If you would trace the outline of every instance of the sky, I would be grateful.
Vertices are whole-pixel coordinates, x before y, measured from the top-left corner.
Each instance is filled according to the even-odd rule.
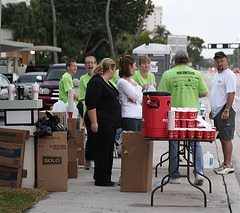
[[[170,32],[171,34],[176,35],[185,35],[194,37],[198,37],[204,40],[204,44],[207,48],[207,45],[213,43],[240,43],[240,0],[152,0],[155,6],[163,6],[163,18],[162,22]],[[204,49],[201,55],[205,58],[213,58],[214,53],[222,50],[222,49]],[[232,54],[233,50],[231,49],[223,49],[226,54]]]

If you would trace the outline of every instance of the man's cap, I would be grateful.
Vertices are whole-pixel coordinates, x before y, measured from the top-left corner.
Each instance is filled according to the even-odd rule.
[[[218,51],[220,52],[216,52],[215,55],[213,59],[219,58],[223,58],[226,57],[227,59],[227,57],[223,51]]]
[[[177,58],[185,57],[189,58],[189,57],[188,53],[184,50],[182,49],[178,49],[180,50],[177,50],[174,57]]]

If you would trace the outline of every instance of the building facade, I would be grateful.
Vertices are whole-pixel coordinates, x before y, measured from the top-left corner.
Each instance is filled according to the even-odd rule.
[[[163,12],[163,8],[162,6],[158,6],[154,8],[154,12],[149,16],[148,16],[144,22],[143,29],[146,29],[147,31],[151,31],[151,32],[155,30],[159,24],[159,26],[162,26],[162,20]]]

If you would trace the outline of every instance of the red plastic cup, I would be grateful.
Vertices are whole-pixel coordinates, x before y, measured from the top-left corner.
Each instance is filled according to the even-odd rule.
[[[203,132],[203,138],[207,140],[210,139],[211,133],[210,129],[204,129]]]
[[[175,138],[174,137],[174,131],[176,130],[168,130],[168,137],[171,139]]]
[[[175,128],[180,128],[181,127],[181,123],[180,119],[175,119]]]
[[[197,108],[191,108],[188,112],[188,118],[191,119],[196,119],[198,115],[198,111]]]
[[[194,139],[195,137],[195,128],[190,128],[187,130],[188,134],[188,138],[190,139]]]
[[[210,139],[214,140],[215,138],[216,132],[216,128],[212,128],[210,131]]]
[[[180,128],[179,131],[179,138],[184,139],[186,138],[187,134],[187,129],[185,128]]]
[[[72,118],[73,114],[73,112],[68,112],[68,118]]]
[[[188,117],[188,110],[184,108],[183,107],[180,111],[180,119],[187,119]]]
[[[199,128],[197,128],[195,134],[195,138],[198,139],[202,139],[203,137],[203,130]]]
[[[185,119],[181,119],[181,127],[183,128],[187,128],[187,120]]]
[[[196,121],[192,119],[188,119],[187,122],[187,127],[190,128],[195,128],[196,126]]]
[[[175,119],[180,119],[180,111],[177,107],[175,110]]]
[[[175,128],[174,131],[174,138],[177,139],[179,138],[179,128]]]

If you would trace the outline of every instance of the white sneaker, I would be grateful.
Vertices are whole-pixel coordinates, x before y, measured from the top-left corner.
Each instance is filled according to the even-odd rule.
[[[92,168],[91,161],[92,160],[86,160],[84,168],[86,169],[84,170],[90,170]]]
[[[204,179],[204,177],[198,174],[197,173],[194,181],[195,186],[196,185],[203,185]]]
[[[223,164],[218,167],[213,169],[213,170],[215,173],[223,169],[224,165],[224,163],[221,163]]]
[[[181,183],[181,179],[179,178],[170,178],[169,183],[174,184],[180,184]],[[166,183],[167,182],[169,177],[166,177],[163,181],[163,183]]]
[[[120,186],[121,186],[121,176],[120,176],[117,184]]]
[[[233,166],[230,166],[223,164],[221,168],[222,169],[220,169],[217,171],[215,171],[216,174],[223,175],[230,173],[233,173],[234,171],[234,170]]]

